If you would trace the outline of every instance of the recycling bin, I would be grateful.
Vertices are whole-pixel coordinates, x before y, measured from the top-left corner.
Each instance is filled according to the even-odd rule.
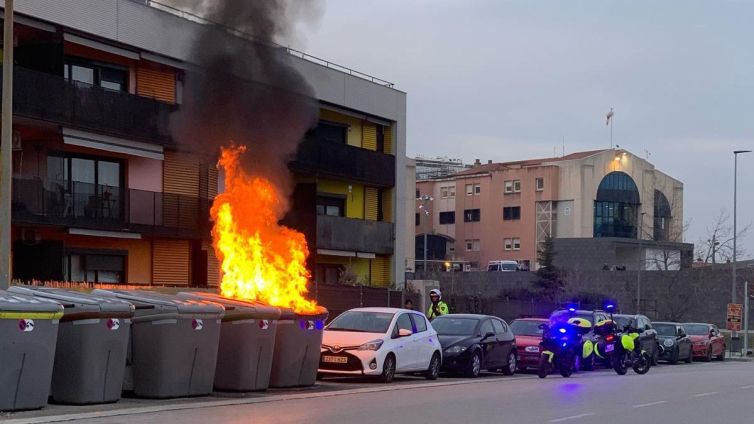
[[[52,376],[59,322],[63,314],[63,306],[54,301],[27,296],[11,292],[0,290],[0,411],[11,411],[43,408],[47,403]]]
[[[117,402],[121,396],[131,320],[134,314],[134,306],[128,302],[118,299],[98,297],[77,291],[54,288],[12,286],[9,291],[35,297],[53,300],[63,305],[63,316],[60,320],[52,379],[51,395],[54,402],[79,405]]]
[[[319,307],[313,314],[300,314],[288,309],[281,309],[281,316],[277,327],[274,352],[270,380],[270,387],[281,388],[311,386],[315,384],[319,364],[324,324],[328,316],[328,312],[325,308]]]
[[[135,305],[135,314],[132,320],[130,345],[127,360],[126,377],[123,388],[139,397],[154,398],[169,398],[206,395],[212,392],[219,341],[221,320],[225,311],[221,305],[203,300],[180,299],[176,296],[140,290],[93,290],[94,295],[125,300]]]
[[[188,299],[203,299],[221,304],[225,309],[220,332],[220,342],[214,384],[215,390],[222,391],[245,392],[266,390],[269,385],[277,324],[281,314],[278,308],[251,301],[242,301],[223,297],[217,294],[202,292],[181,292],[178,297]]]

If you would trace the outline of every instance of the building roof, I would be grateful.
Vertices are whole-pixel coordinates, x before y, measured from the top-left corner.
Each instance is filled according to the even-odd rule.
[[[573,153],[560,157],[554,157],[497,163],[492,163],[477,165],[470,169],[454,174],[456,176],[463,176],[480,174],[505,170],[505,169],[525,167],[536,166],[542,165],[546,163],[581,159],[601,153],[609,149],[602,149],[598,150],[586,151]]]

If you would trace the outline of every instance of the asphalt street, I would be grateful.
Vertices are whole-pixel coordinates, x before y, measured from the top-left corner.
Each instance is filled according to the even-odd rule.
[[[555,374],[542,381],[533,375],[510,377],[486,376],[474,381],[457,378],[443,378],[434,383],[407,377],[392,385],[355,381],[326,381],[323,385],[333,389],[290,396],[274,396],[253,399],[253,403],[219,406],[183,404],[188,408],[90,419],[75,419],[80,424],[144,424],[159,423],[170,424],[217,423],[230,424],[253,423],[361,423],[534,423],[627,424],[661,422],[670,424],[747,423],[754,422],[754,363],[731,361],[655,367],[647,375],[639,376],[631,371],[624,377],[607,370],[577,374],[567,380]]]

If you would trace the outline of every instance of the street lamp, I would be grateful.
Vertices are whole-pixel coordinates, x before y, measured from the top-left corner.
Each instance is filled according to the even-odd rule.
[[[12,108],[13,74],[13,45],[14,39],[13,22],[14,0],[5,0],[4,17],[3,60],[2,83],[2,124],[0,148],[0,288],[7,288],[12,277],[11,266],[11,223],[12,157]]]
[[[737,258],[737,159],[739,154],[751,153],[751,150],[737,150],[733,152],[734,154],[734,189],[733,222],[733,254],[732,277],[732,303],[735,304],[736,302]],[[735,336],[736,332],[733,332],[733,336]]]
[[[427,218],[432,214],[428,206],[429,202],[433,202],[433,197],[428,195],[424,195],[420,197],[421,203],[419,207]],[[423,250],[423,271],[426,277],[427,273],[427,229],[425,228],[423,240],[424,245]],[[431,221],[430,226],[431,228]]]
[[[637,274],[637,299],[636,314],[638,315],[640,312],[641,288],[641,280],[642,270],[645,265],[645,259],[643,252],[643,247],[642,243],[643,237],[643,220],[646,213],[641,211],[640,216],[638,237],[639,247],[639,260]]]

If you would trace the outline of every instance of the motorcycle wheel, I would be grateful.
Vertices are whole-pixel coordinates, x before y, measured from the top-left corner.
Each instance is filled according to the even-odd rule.
[[[624,375],[627,373],[628,369],[625,363],[624,355],[612,355],[611,358],[612,366],[615,371],[618,375]]]
[[[574,371],[576,364],[576,356],[562,361],[558,365],[559,371],[562,377],[567,378],[571,377]]]
[[[550,364],[548,356],[544,354],[543,353],[540,357],[538,365],[538,373],[537,373],[539,378],[546,378],[549,373]]]
[[[632,366],[635,373],[641,375],[646,374],[649,370],[651,366],[651,359],[647,353],[643,352],[636,358]]]

